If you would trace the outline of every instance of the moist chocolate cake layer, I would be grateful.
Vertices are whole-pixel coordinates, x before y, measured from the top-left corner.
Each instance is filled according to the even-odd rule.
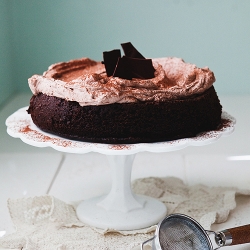
[[[155,102],[116,103],[107,105],[80,106],[77,102],[71,101],[52,96],[48,96],[44,94],[33,95],[30,101],[30,105],[28,112],[31,116],[34,124],[44,131],[58,135],[65,138],[89,142],[117,144],[126,144],[148,142],[157,142],[166,141],[195,136],[199,133],[204,131],[213,130],[220,124],[222,107],[213,86],[203,93],[195,96],[183,99]]]

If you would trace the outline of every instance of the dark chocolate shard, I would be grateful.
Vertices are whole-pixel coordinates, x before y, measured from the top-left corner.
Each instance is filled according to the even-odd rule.
[[[150,79],[154,77],[154,74],[155,70],[152,64],[152,60],[150,59],[144,59],[132,58],[125,56],[121,57],[123,58],[119,58],[113,76],[118,77],[125,79],[131,80],[133,78],[146,79]]]
[[[119,58],[121,58],[121,51],[118,49],[114,49],[116,50],[108,51],[103,52],[103,58],[106,71],[107,75],[108,76],[112,76],[116,67],[117,63]]]
[[[150,79],[154,77],[155,70],[152,63],[152,60],[144,58],[134,47],[130,42],[121,44],[125,54],[125,56],[121,57],[121,53],[119,49],[117,49],[110,51],[103,52],[104,63],[105,65],[107,76],[119,77],[125,79],[131,80],[133,78],[146,79]]]
[[[132,78],[131,70],[130,69],[130,64],[129,66],[128,62],[124,56],[122,58],[118,58],[118,61],[115,69],[113,75],[113,77],[119,77],[125,79],[131,80]]]
[[[129,65],[130,70],[132,78],[146,79],[150,79],[155,77],[154,74],[155,70],[153,66],[152,61],[151,59],[144,59],[132,58],[124,56],[123,58],[127,59],[126,60],[126,64]]]
[[[133,58],[138,58],[145,59],[145,58],[139,51],[138,53],[137,49],[129,42],[126,43],[122,43],[121,45],[123,49],[125,56]]]

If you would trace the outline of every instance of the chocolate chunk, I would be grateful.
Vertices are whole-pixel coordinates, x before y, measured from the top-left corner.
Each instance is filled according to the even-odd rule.
[[[146,79],[150,79],[154,77],[155,70],[152,63],[152,59],[145,59],[134,47],[130,42],[121,44],[125,54],[125,56],[121,57],[121,52],[117,49],[110,51],[103,52],[104,63],[105,65],[107,76],[119,77],[125,79],[131,80],[133,78]]]
[[[123,58],[126,59],[126,64],[130,66],[129,67],[131,74],[132,78],[146,79],[150,79],[154,77],[154,74],[155,70],[152,64],[152,60],[150,59],[146,59],[132,58],[124,56]]]
[[[116,67],[118,60],[118,58],[121,58],[121,51],[118,49],[114,49],[116,50],[108,51],[103,52],[103,56],[105,68],[106,70],[107,76],[112,76]]]
[[[114,72],[113,76],[119,77],[125,79],[131,80],[133,78],[146,79],[150,79],[154,77],[154,74],[155,70],[152,64],[152,60],[150,59],[145,59],[131,58],[126,56],[122,56],[124,57],[118,59],[118,62]]]
[[[131,80],[132,78],[132,76],[130,66],[128,63],[128,60],[123,56],[122,58],[118,58],[118,61],[115,69],[113,75],[115,77],[119,77],[125,79]]]
[[[125,56],[133,58],[138,58],[145,59],[145,57],[139,53],[133,45],[129,42],[127,43],[122,43],[121,45],[123,49]]]

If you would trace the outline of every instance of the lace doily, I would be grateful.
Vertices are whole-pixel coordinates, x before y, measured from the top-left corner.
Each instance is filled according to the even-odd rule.
[[[76,215],[74,205],[63,202],[51,196],[40,196],[42,197],[27,198],[12,200],[8,200],[8,207],[13,222],[16,228],[16,232],[0,238],[0,246],[10,249],[37,250],[76,250],[80,249],[97,250],[140,250],[140,244],[153,236],[155,228],[155,226],[148,228],[139,230],[115,232],[110,230],[102,230],[90,227],[79,221]],[[212,188],[202,185],[188,186],[184,184],[182,180],[175,178],[155,178],[138,179],[131,185],[136,193],[146,195],[159,199],[167,206],[168,214],[173,213],[181,213],[189,215],[195,219],[206,229],[210,229],[211,224],[223,222],[227,220],[230,211],[236,207],[235,197],[239,194],[250,195],[250,190],[239,190],[235,188],[214,187]]]

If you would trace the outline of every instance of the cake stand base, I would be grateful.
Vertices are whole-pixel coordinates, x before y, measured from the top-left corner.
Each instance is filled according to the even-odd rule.
[[[133,230],[148,227],[158,223],[166,214],[167,210],[165,205],[161,202],[150,197],[134,194],[131,188],[131,173],[133,162],[135,155],[107,155],[110,166],[111,164],[112,176],[112,187],[108,195],[98,197],[83,201],[79,204],[76,211],[79,220],[91,226],[104,229],[125,230]]]
[[[77,209],[77,215],[80,220],[85,223],[91,226],[104,229],[125,230],[134,230],[148,227],[157,224],[166,214],[166,207],[162,203],[155,199],[146,196],[136,195],[136,199],[145,205],[141,208],[139,208],[128,212],[124,212],[115,210],[110,210],[108,211],[104,208],[100,206],[100,202],[106,197],[101,197],[95,198],[81,202]]]

